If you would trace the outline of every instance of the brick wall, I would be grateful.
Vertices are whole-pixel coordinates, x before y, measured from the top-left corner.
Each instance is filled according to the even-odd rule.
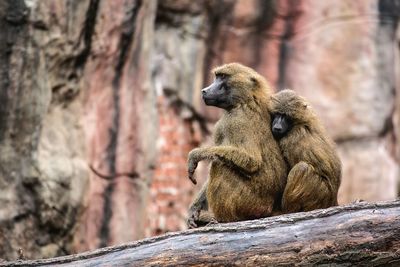
[[[187,177],[187,155],[190,150],[199,145],[200,138],[199,131],[193,125],[192,120],[182,117],[182,110],[180,106],[172,104],[164,97],[160,96],[158,100],[159,129],[157,166],[150,188],[150,198],[148,214],[148,223],[146,229],[146,236],[151,236],[160,234],[171,231],[176,231],[186,229],[186,220],[188,208],[193,198],[194,193],[199,189],[200,185],[194,186]]]

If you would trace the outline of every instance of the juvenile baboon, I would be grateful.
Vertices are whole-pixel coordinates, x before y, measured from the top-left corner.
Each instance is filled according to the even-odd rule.
[[[237,221],[263,217],[271,215],[273,211],[279,209],[280,201],[286,181],[287,169],[277,143],[273,138],[270,126],[271,121],[268,109],[270,94],[270,89],[265,79],[253,70],[237,63],[231,63],[213,69],[215,80],[210,86],[202,90],[202,95],[206,105],[214,106],[224,109],[224,113],[215,126],[214,137],[214,146],[203,148],[196,148],[189,153],[188,160],[188,168],[189,178],[195,183],[193,176],[198,163],[203,160],[211,160],[211,165],[208,183],[190,209],[189,225],[195,226],[201,209],[207,205],[217,221],[222,222]]]
[[[273,115],[272,130],[273,135],[279,140],[279,146],[290,170],[287,178],[287,182],[282,199],[282,209],[283,213],[306,211],[337,205],[337,195],[341,177],[341,164],[333,142],[325,132],[325,130],[312,109],[305,99],[299,96],[293,90],[283,90],[271,97],[271,111]]]

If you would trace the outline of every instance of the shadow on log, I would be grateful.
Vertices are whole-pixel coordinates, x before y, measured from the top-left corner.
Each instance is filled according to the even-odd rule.
[[[326,265],[333,264],[337,265],[386,266],[400,266],[400,200],[395,201],[376,203],[360,203],[310,212],[285,215],[257,220],[223,224],[191,230],[176,232],[119,246],[105,248],[85,253],[49,259],[26,261],[17,261],[0,264],[0,266],[112,266],[180,266],[185,265],[208,266],[258,266],[285,265],[289,266],[316,265]]]

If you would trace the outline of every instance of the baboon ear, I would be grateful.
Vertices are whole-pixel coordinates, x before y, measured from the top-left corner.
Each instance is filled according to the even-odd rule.
[[[304,102],[303,107],[305,110],[308,106],[308,104],[306,103],[305,104]]]
[[[256,80],[258,79],[253,76],[252,77],[251,75],[250,80],[253,84],[254,86],[258,86],[259,84],[258,80]]]

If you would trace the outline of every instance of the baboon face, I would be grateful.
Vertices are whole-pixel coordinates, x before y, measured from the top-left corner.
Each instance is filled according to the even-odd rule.
[[[203,89],[202,90],[202,96],[204,101],[206,105],[220,107],[218,108],[228,109],[232,108],[233,104],[232,93],[230,88],[227,82],[227,75],[222,74],[218,74],[215,78],[214,82],[209,86]]]
[[[233,108],[241,103],[247,103],[253,99],[253,96],[264,81],[262,77],[253,70],[238,63],[230,63],[217,68],[213,70],[215,77],[214,83],[202,90],[202,95],[203,99],[207,105],[214,106],[228,110]]]
[[[301,97],[291,90],[286,89],[277,93],[271,97],[270,105],[272,116],[273,116],[272,129],[274,136],[281,137],[285,135],[295,124],[307,124],[312,116],[313,112],[304,98]]]
[[[272,121],[271,130],[274,137],[274,138],[279,139],[286,135],[291,129],[293,125],[292,119],[286,115],[284,114],[277,113],[272,115]]]

